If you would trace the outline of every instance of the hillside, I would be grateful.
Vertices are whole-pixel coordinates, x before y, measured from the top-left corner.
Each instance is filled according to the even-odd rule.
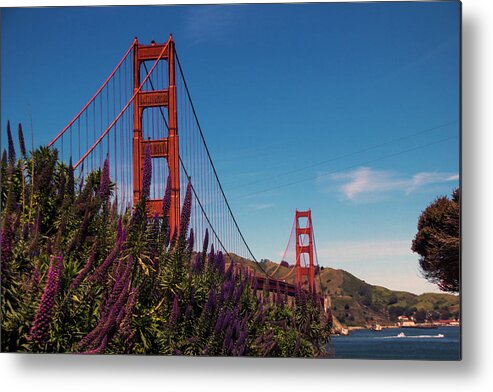
[[[400,315],[412,316],[419,320],[433,320],[455,318],[459,315],[459,297],[451,294],[429,293],[418,295],[408,292],[391,290],[384,287],[369,284],[346,271],[340,269],[322,268],[320,276],[322,291],[330,295],[333,314],[338,321],[348,326],[364,326],[375,323],[385,325],[394,324]],[[270,274],[275,272],[274,277],[291,283],[295,283],[295,276],[290,267],[281,266],[268,260],[261,263],[262,268]],[[260,270],[252,261],[239,258],[237,260],[254,268]]]

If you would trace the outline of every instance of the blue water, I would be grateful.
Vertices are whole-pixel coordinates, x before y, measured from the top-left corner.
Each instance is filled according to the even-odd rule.
[[[335,358],[356,359],[397,359],[420,360],[460,360],[460,327],[439,327],[435,329],[416,329],[408,328],[386,329],[379,331],[359,330],[350,332],[349,336],[336,336],[332,337],[332,346],[335,351]],[[407,336],[403,338],[396,337],[401,332]],[[440,333],[445,336],[443,338],[437,337]]]

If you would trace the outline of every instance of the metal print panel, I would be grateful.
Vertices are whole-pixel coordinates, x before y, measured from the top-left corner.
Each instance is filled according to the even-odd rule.
[[[1,352],[213,356],[460,360],[460,43],[461,9],[457,1],[300,4],[38,8],[2,8],[1,309]]]

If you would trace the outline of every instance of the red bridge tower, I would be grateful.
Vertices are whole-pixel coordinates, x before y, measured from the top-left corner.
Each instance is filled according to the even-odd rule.
[[[141,45],[135,40],[133,56],[134,92],[138,90],[141,83],[140,76],[140,67],[142,62],[152,60],[168,61],[168,75],[169,85],[167,89],[161,90],[146,91],[140,90],[135,97],[134,108],[133,145],[132,149],[133,161],[133,190],[134,206],[138,201],[142,191],[142,176],[145,150],[146,145],[150,145],[152,158],[167,158],[171,183],[171,205],[169,215],[169,221],[172,236],[175,230],[179,230],[180,220],[180,179],[179,156],[179,145],[177,125],[177,97],[175,80],[174,42],[171,35],[169,39],[165,44],[157,44],[153,42],[149,45]],[[142,125],[143,110],[153,107],[164,107],[168,112],[168,137],[162,139],[144,140]],[[151,213],[162,215],[162,199],[148,200],[148,206]]]
[[[308,283],[310,290],[316,290],[315,281],[314,249],[314,247],[311,213],[311,210],[301,211],[296,210],[295,221],[296,219],[296,263],[295,267],[296,271],[296,283],[302,287]],[[300,219],[306,219],[306,225],[301,225]],[[307,254],[307,258],[303,256]]]

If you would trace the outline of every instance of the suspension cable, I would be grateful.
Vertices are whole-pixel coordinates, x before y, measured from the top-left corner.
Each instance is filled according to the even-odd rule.
[[[73,125],[76,120],[79,119],[82,114],[95,99],[109,82],[121,65],[125,60],[130,52],[136,44],[135,38],[131,45],[115,68],[110,74],[105,81],[91,98],[86,104],[79,112],[62,130],[47,146],[50,147],[64,134],[67,129]]]
[[[200,125],[196,112],[195,108],[191,99],[191,95],[186,82],[181,64],[175,48],[174,50],[175,56],[180,72],[192,111],[197,124],[200,135],[206,151],[207,155],[220,190],[232,219],[239,234],[243,241],[243,242],[252,258],[268,278],[270,276],[263,268],[258,261],[254,255],[245,239],[233,214],[227,198],[225,194],[217,173],[216,169],[214,165]]]
[[[312,235],[314,247],[314,252],[317,260],[318,272],[318,276],[320,288],[320,292],[322,293],[322,288],[321,271],[321,267],[318,261],[318,255],[316,245],[315,236],[313,228],[313,224],[312,227]]]
[[[287,253],[292,236],[295,225],[296,219],[294,219],[293,222],[290,234],[289,239],[284,252],[283,256],[282,256],[281,260],[276,268],[271,274],[272,277],[274,277],[276,273],[277,273],[281,266],[282,261],[284,260]]]
[[[108,133],[115,124],[134,100],[138,93],[139,93],[149,77],[150,73],[146,75],[146,76],[138,88],[134,93],[123,109],[122,109],[118,115],[96,141],[91,147],[77,163],[74,167],[75,170],[79,165],[94,149],[103,139]],[[152,72],[158,63],[161,59],[164,53],[168,46],[165,45],[159,55],[155,62],[151,68],[150,72]]]
[[[205,149],[214,174],[222,194],[231,217],[240,236],[250,255],[261,270],[269,279],[271,277],[256,259],[248,245],[238,225],[225,195],[221,184],[218,177],[217,172],[211,158],[210,153],[204,138],[202,130],[200,126],[187,84],[184,76],[182,68],[175,49],[175,55],[183,84],[187,93],[188,100],[192,109],[195,120]],[[190,182],[190,185],[196,199],[202,212],[210,227],[214,235],[230,260],[234,260],[224,245],[221,240],[208,216],[192,182],[190,181],[190,177],[181,156],[179,158],[180,164]],[[144,67],[152,90],[155,91],[154,82],[153,84],[151,74],[153,69],[149,72],[144,62]],[[159,107],[160,112],[168,131],[170,130],[164,114],[162,107]]]

